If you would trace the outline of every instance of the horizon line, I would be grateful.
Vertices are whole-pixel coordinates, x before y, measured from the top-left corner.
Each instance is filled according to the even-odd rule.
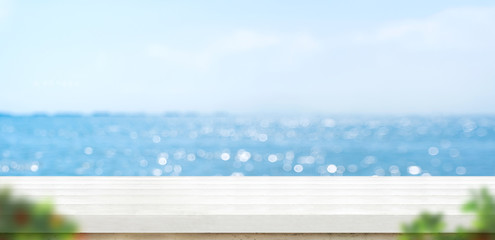
[[[193,111],[170,111],[156,112],[134,111],[94,111],[90,112],[74,111],[56,111],[52,112],[46,111],[24,112],[25,113],[17,112],[0,111],[0,117],[120,117],[158,116],[167,117],[199,117],[203,116],[218,117],[241,116],[255,116],[262,115],[270,117],[277,116],[298,116],[302,117],[307,116],[328,116],[348,116],[371,117],[375,116],[382,117],[435,117],[448,116],[452,117],[459,116],[495,116],[495,113],[423,113],[388,113],[382,112],[380,113],[360,112],[300,112],[296,111],[292,112],[270,112],[268,113],[263,111],[242,113],[229,111],[213,111],[209,112]]]

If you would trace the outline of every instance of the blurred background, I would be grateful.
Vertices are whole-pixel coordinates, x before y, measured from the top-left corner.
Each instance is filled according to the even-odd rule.
[[[403,175],[494,175],[495,137],[495,67],[495,4],[491,1],[358,1],[235,1],[20,1],[0,0],[0,174],[13,175]]]

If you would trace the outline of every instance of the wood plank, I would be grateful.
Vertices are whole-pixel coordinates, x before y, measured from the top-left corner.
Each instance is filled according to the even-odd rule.
[[[10,186],[18,196],[28,197],[37,200],[49,198],[55,203],[58,211],[75,219],[80,223],[82,231],[88,233],[286,233],[399,233],[400,223],[409,221],[425,210],[444,213],[452,228],[462,223],[470,223],[472,216],[461,213],[458,207],[471,196],[469,191],[484,186],[495,192],[495,177],[0,177],[0,186]]]

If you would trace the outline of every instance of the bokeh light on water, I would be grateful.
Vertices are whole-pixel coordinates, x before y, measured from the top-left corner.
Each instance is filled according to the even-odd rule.
[[[168,114],[151,116],[143,115],[59,115],[13,116],[5,115],[0,117],[0,175],[84,175],[171,176],[264,176],[283,176],[287,175],[302,176],[338,175],[349,176],[430,176],[495,175],[495,116],[392,117],[326,116],[287,117],[241,116],[223,114],[213,115],[194,115]]]

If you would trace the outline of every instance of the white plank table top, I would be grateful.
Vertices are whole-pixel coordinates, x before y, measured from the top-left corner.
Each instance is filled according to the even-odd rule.
[[[473,217],[460,212],[460,205],[470,197],[470,190],[485,186],[495,193],[495,177],[0,177],[0,186],[10,186],[16,195],[25,196],[36,200],[48,198],[55,202],[57,211],[75,219],[80,225],[82,232],[93,233],[396,233],[400,231],[400,223],[409,221],[425,210],[432,212],[443,212],[452,229],[460,224],[468,224]]]

